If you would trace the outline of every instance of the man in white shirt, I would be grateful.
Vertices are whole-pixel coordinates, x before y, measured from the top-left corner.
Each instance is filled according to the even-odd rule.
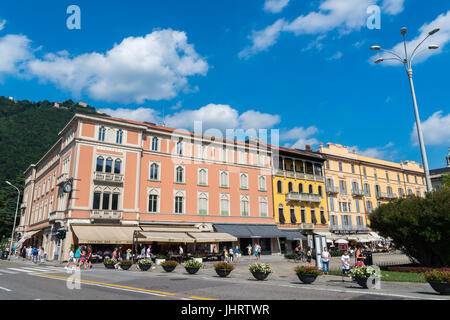
[[[327,247],[324,247],[324,248],[321,255],[322,258],[323,274],[324,275],[326,271],[327,276],[328,275],[329,271],[330,253],[327,251]]]
[[[350,261],[350,255],[349,257],[348,252],[347,249],[341,257],[342,267],[342,280],[344,283],[344,277],[351,268]]]

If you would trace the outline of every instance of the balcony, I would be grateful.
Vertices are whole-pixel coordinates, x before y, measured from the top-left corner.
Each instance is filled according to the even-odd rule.
[[[50,223],[53,223],[57,221],[55,220],[63,220],[65,218],[64,211],[54,211],[49,214],[49,219],[48,219]]]
[[[362,197],[366,195],[366,192],[365,194],[364,190],[355,189],[353,190],[352,191],[352,195],[356,197]]]
[[[93,210],[90,215],[91,220],[105,220],[112,221],[121,220],[122,218],[122,213],[121,211],[103,210]]]
[[[299,229],[302,230],[313,230],[314,228],[314,224],[312,223],[300,223],[299,225]]]
[[[367,231],[369,230],[367,226],[363,225],[356,225],[355,228],[356,231]]]
[[[322,197],[318,194],[300,193],[291,192],[286,194],[286,201],[296,201],[315,202],[319,203],[322,201]]]
[[[386,193],[380,192],[376,194],[376,198],[379,199],[385,200],[389,200],[397,198],[397,196],[395,194],[391,193]]]
[[[337,233],[352,233],[358,231],[357,227],[352,225],[330,225],[330,231]]]
[[[61,174],[61,175],[57,177],[57,181],[56,183],[57,185],[61,185],[67,182],[68,180],[68,174],[66,173],[65,173]]]
[[[99,172],[95,172],[94,180],[104,182],[119,183],[123,183],[123,178],[124,178],[122,174],[107,173]]]
[[[336,187],[332,186],[326,186],[326,190],[328,194],[335,194],[339,193],[339,191]]]

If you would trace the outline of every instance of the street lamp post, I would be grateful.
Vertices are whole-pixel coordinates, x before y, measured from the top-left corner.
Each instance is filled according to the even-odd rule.
[[[427,189],[427,192],[432,192],[432,187],[429,172],[428,163],[426,153],[421,126],[414,87],[412,76],[413,75],[412,68],[412,62],[415,57],[418,54],[426,50],[426,49],[419,52],[416,51],[422,44],[426,40],[432,35],[439,31],[441,29],[437,28],[429,32],[427,36],[417,45],[409,57],[406,46],[406,36],[407,29],[402,27],[401,32],[403,39],[405,55],[404,59],[397,54],[397,53],[384,49],[379,46],[373,46],[369,49],[374,50],[381,50],[395,57],[392,58],[380,58],[375,61],[375,64],[378,64],[384,61],[389,60],[395,60],[399,61],[404,64],[407,75],[409,79],[414,109],[414,112],[416,121],[416,125],[424,170]],[[427,48],[431,50],[440,48],[436,45],[431,45]]]
[[[12,252],[12,245],[14,240],[15,228],[17,215],[18,211],[18,207],[20,198],[20,190],[15,186],[8,181],[6,181],[7,184],[13,187],[17,190],[18,194],[18,195],[15,214],[13,227],[11,237],[11,239],[9,251],[8,260],[10,260]]]

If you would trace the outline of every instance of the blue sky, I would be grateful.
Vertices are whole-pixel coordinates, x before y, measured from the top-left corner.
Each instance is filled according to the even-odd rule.
[[[23,1],[0,2],[0,94],[18,99],[60,101],[70,99],[85,102],[112,115],[138,120],[161,122],[164,110],[166,125],[192,129],[193,120],[202,120],[206,128],[257,128],[280,129],[281,145],[300,147],[311,143],[316,150],[319,142],[334,142],[355,148],[362,154],[395,161],[410,160],[421,162],[419,148],[415,141],[414,116],[409,85],[402,65],[373,64],[376,54],[368,49],[375,44],[396,50],[402,39],[399,28],[408,27],[407,40],[419,39],[434,27],[442,29],[425,44],[439,44],[441,49],[417,58],[414,68],[414,80],[427,149],[430,168],[443,167],[450,140],[450,108],[448,71],[450,67],[450,2],[436,1],[433,6],[419,0],[305,0],[137,1]],[[81,10],[81,30],[69,30],[66,25],[68,5],[77,4]],[[374,3],[381,8],[381,29],[368,29],[366,8]]]

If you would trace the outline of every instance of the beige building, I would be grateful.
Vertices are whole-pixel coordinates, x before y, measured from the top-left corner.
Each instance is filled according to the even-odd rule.
[[[329,227],[331,232],[338,234],[369,234],[368,214],[380,205],[393,199],[411,194],[424,197],[426,191],[425,176],[422,166],[413,161],[408,161],[397,163],[359,155],[348,147],[337,144],[328,143],[326,147],[321,144],[318,151],[326,158],[325,167],[326,190],[328,201]],[[352,236],[348,236],[349,240],[352,240]]]

